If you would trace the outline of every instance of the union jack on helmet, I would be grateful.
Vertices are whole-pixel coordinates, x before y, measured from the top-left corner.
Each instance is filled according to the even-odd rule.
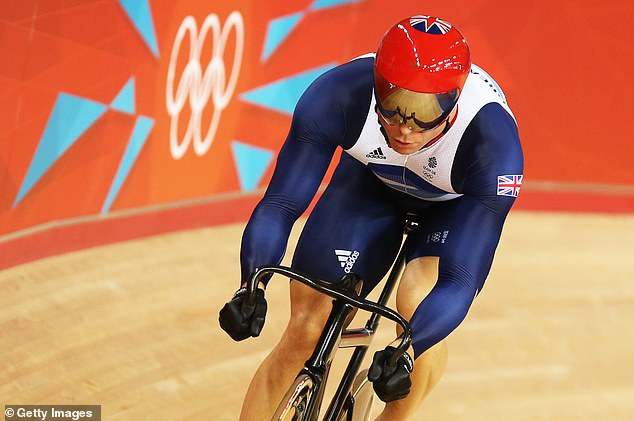
[[[463,35],[450,23],[442,19],[426,15],[417,15],[402,20],[390,28],[383,37],[376,54],[374,69],[376,95],[378,108],[388,120],[393,117],[401,118],[402,122],[410,119],[422,129],[432,128],[447,118],[457,102],[469,72],[471,64],[469,47]]]

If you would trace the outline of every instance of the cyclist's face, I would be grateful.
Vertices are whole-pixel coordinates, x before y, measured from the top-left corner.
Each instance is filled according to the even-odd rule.
[[[436,127],[425,131],[418,131],[409,128],[407,124],[389,124],[382,115],[379,110],[376,110],[379,121],[386,133],[388,138],[388,145],[397,152],[401,154],[410,154],[416,152],[425,146],[429,142],[442,133],[445,127],[445,120]],[[448,117],[452,118],[453,112]]]

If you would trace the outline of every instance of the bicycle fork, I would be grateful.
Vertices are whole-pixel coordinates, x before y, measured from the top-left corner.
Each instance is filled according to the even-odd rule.
[[[272,419],[278,421],[317,421],[324,394],[324,380],[328,375],[332,360],[339,343],[347,319],[354,307],[338,300],[334,300],[331,312],[314,351],[310,358],[306,362],[305,367],[301,370],[294,383],[282,401],[284,404],[279,406]],[[310,398],[317,393],[314,399]]]

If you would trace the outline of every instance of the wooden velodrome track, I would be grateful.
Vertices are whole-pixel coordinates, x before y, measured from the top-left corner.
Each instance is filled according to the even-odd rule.
[[[101,404],[103,420],[236,420],[245,389],[257,365],[276,341],[288,317],[287,282],[281,278],[273,279],[267,292],[269,311],[262,337],[234,344],[218,327],[217,312],[237,286],[239,246],[243,223],[204,229],[170,234],[95,248],[34,262],[0,272],[0,403],[5,404]],[[464,323],[449,337],[450,357],[446,374],[415,418],[419,420],[634,420],[634,216],[514,212],[510,214],[489,280]],[[385,320],[373,348],[383,347],[392,337],[393,326]],[[299,223],[290,242],[296,242]]]

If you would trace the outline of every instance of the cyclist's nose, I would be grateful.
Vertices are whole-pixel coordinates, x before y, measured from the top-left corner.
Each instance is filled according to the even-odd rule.
[[[414,132],[413,130],[409,128],[406,124],[402,123],[400,124],[399,125],[399,129],[402,136],[405,136],[410,134]]]

